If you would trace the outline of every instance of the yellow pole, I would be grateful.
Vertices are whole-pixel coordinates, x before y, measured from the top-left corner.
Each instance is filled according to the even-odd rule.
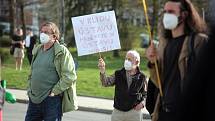
[[[152,39],[151,26],[150,28],[149,20],[147,12],[147,7],[146,2],[147,1],[143,0],[144,12],[146,19],[147,26],[150,39],[149,37],[150,42]]]
[[[149,37],[150,41],[150,44],[153,44],[153,39],[151,31],[151,26],[150,28],[149,20],[147,12],[147,9],[146,0],[143,0],[144,14],[145,12],[146,21],[149,34],[150,38]],[[161,97],[163,96],[162,88],[161,83],[160,77],[159,74],[158,65],[156,59],[154,60],[155,66],[155,67],[157,78],[159,89]]]

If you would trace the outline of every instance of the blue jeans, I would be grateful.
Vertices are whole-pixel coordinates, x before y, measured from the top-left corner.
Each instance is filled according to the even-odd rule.
[[[51,97],[49,95],[48,97],[44,99],[41,103],[37,104],[33,103],[29,98],[29,103],[26,116],[25,119],[25,121],[61,121],[62,115],[62,97],[60,96],[55,96]]]

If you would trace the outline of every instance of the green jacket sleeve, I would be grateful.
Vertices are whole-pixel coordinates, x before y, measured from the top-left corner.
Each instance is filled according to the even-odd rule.
[[[56,95],[57,95],[63,92],[71,87],[74,82],[75,82],[77,78],[75,70],[75,66],[72,55],[70,53],[66,47],[63,47],[63,54],[61,53],[62,54],[57,54],[55,61],[56,69],[59,75],[60,80],[59,80],[57,84],[53,87],[52,92],[53,93]]]

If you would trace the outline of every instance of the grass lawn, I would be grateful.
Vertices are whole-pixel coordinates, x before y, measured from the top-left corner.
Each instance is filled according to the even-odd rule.
[[[75,59],[78,60],[78,68],[77,73],[78,77],[77,82],[77,91],[78,95],[81,95],[99,97],[108,98],[112,99],[114,94],[114,87],[102,87],[99,78],[99,71],[97,66],[99,55],[97,54],[90,55],[78,57],[76,52],[74,49],[70,49]],[[30,67],[29,65],[26,56],[24,59],[23,69],[20,71],[16,71],[14,61],[11,55],[4,61],[2,69],[2,79],[7,80],[7,88],[11,88],[26,89],[27,87],[27,78],[29,73]],[[105,60],[106,64],[106,65],[107,74],[113,74],[116,69],[119,69],[123,66],[125,53],[120,51],[120,57],[118,58],[113,58],[112,56],[112,52],[108,52],[102,53],[101,54]],[[144,58],[141,58],[141,70],[143,70],[148,76],[148,73],[146,67],[146,62]],[[142,49],[138,49],[138,52],[141,52],[141,55],[144,55],[144,50]]]

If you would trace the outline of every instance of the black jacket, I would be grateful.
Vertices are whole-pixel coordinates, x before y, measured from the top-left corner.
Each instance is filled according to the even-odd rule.
[[[121,111],[128,111],[135,107],[138,104],[142,101],[143,101],[144,97],[144,84],[145,78],[144,74],[139,71],[139,68],[137,74],[134,75],[132,79],[132,82],[129,89],[128,89],[126,73],[126,71],[124,68],[115,72],[115,90],[114,103],[114,107],[117,109]]]
[[[215,48],[215,34],[214,36],[215,30],[215,26],[214,26],[209,37],[209,39],[207,45],[203,50],[199,57],[200,58],[196,63],[195,69],[189,77],[187,81],[189,82],[185,92],[184,92],[182,100],[180,105],[181,109],[181,120],[186,121],[195,121],[199,120],[210,121],[215,121],[215,115],[214,117],[215,111],[215,82],[215,70],[214,72],[215,66],[215,60],[213,56],[214,56]]]
[[[156,88],[156,87],[150,79],[149,78],[147,89],[146,104],[146,108],[150,114],[151,115],[153,113],[155,104],[157,97],[157,96],[159,92],[158,88]]]

